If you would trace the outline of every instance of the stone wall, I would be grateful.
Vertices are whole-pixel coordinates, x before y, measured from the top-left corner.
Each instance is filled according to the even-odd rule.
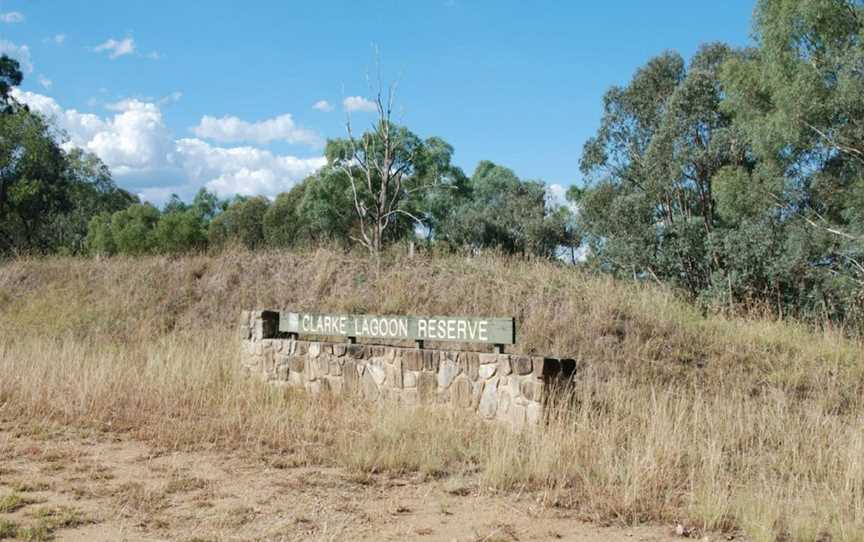
[[[544,406],[552,390],[571,382],[576,366],[574,361],[532,356],[390,346],[297,340],[278,332],[278,311],[244,311],[241,318],[242,364],[245,369],[277,385],[301,388],[311,393],[357,394],[369,400],[388,400],[406,405],[427,404],[443,404],[474,412],[485,419],[506,421],[517,427],[537,423],[542,419]]]

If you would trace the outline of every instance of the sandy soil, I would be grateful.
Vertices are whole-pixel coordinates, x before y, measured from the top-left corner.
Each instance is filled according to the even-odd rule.
[[[135,440],[107,435],[85,435],[70,431],[23,431],[7,423],[0,423],[0,526],[15,524],[33,538],[77,541],[162,540],[202,541],[217,540],[345,540],[510,541],[549,540],[663,541],[680,540],[671,525],[630,528],[598,526],[578,520],[574,512],[541,506],[536,495],[478,495],[477,484],[468,480],[377,477],[360,481],[338,469],[282,466],[278,459],[220,452],[161,452]]]

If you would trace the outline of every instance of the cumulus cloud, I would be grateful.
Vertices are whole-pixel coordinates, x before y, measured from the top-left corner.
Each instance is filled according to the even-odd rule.
[[[38,80],[39,83],[42,87],[46,89],[50,89],[53,85],[53,81],[43,75],[39,75]]]
[[[252,142],[260,144],[264,144],[274,141],[284,141],[290,143],[300,143],[318,146],[322,139],[314,132],[298,127],[290,114],[284,114],[273,118],[255,122],[248,122],[234,116],[226,116],[219,118],[208,116],[204,116],[196,127],[192,128],[193,133],[200,138],[213,140],[219,142]]]
[[[124,55],[132,54],[135,50],[136,46],[133,38],[127,37],[121,40],[116,40],[112,38],[93,48],[93,52],[108,52],[109,58],[114,59]]]
[[[298,181],[322,167],[327,162],[324,157],[301,158],[284,155],[277,155],[268,150],[246,146],[229,148],[217,147],[199,139],[187,138],[176,141],[176,154],[188,177],[196,182],[205,183],[207,187],[221,194],[234,194],[253,195],[257,194],[274,195],[289,189]]]
[[[165,124],[159,104],[135,99],[122,100],[105,106],[110,114],[103,116],[63,108],[53,98],[36,93],[13,89],[15,98],[29,105],[32,110],[52,118],[70,136],[64,148],[76,146],[96,154],[108,165],[121,186],[133,189],[145,199],[159,203],[175,193],[188,198],[203,185],[225,197],[236,194],[273,196],[292,187],[295,183],[323,166],[326,161],[324,157],[316,156],[305,158],[276,154],[270,151],[249,146],[221,147],[196,138],[175,139]]]
[[[43,41],[46,43],[52,43],[56,45],[63,45],[66,38],[66,34],[56,34],[56,35],[46,38]]]
[[[343,99],[343,106],[346,112],[373,112],[377,111],[377,107],[375,103],[361,96],[351,96]]]
[[[25,18],[20,12],[12,11],[13,12],[0,13],[0,20],[4,23],[19,23],[23,22]]]
[[[31,59],[30,48],[26,45],[19,46],[14,43],[4,40],[0,40],[0,55],[4,54],[18,61],[23,72],[28,74],[33,72],[33,65]]]
[[[326,100],[320,100],[314,103],[312,107],[317,110],[324,112],[330,112],[334,109],[333,105]]]

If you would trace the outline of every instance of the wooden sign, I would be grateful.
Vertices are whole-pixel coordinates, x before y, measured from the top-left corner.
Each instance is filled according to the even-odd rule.
[[[515,344],[515,323],[513,318],[478,318],[443,316],[406,316],[318,314],[286,312],[280,312],[279,331],[299,334],[330,335],[363,338],[373,338],[399,340],[463,342],[495,344]]]

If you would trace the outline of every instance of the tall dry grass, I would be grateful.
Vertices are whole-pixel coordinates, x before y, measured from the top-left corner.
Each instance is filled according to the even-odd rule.
[[[102,431],[122,431],[167,448],[226,448],[247,450],[286,464],[342,465],[361,478],[377,472],[416,472],[477,480],[483,490],[536,491],[548,504],[575,508],[589,518],[612,522],[681,521],[706,530],[743,530],[754,540],[864,540],[864,348],[835,329],[816,331],[793,323],[754,318],[705,317],[667,291],[587,275],[551,263],[518,261],[500,257],[415,259],[391,256],[378,275],[366,259],[324,250],[301,255],[235,252],[209,257],[90,260],[76,259],[18,260],[0,268],[0,418],[26,425],[57,422]],[[445,411],[405,411],[270,388],[238,374],[235,323],[241,308],[268,307],[398,313],[513,314],[520,320],[516,350],[579,358],[587,361],[573,394],[557,402],[547,425],[518,434]]]

